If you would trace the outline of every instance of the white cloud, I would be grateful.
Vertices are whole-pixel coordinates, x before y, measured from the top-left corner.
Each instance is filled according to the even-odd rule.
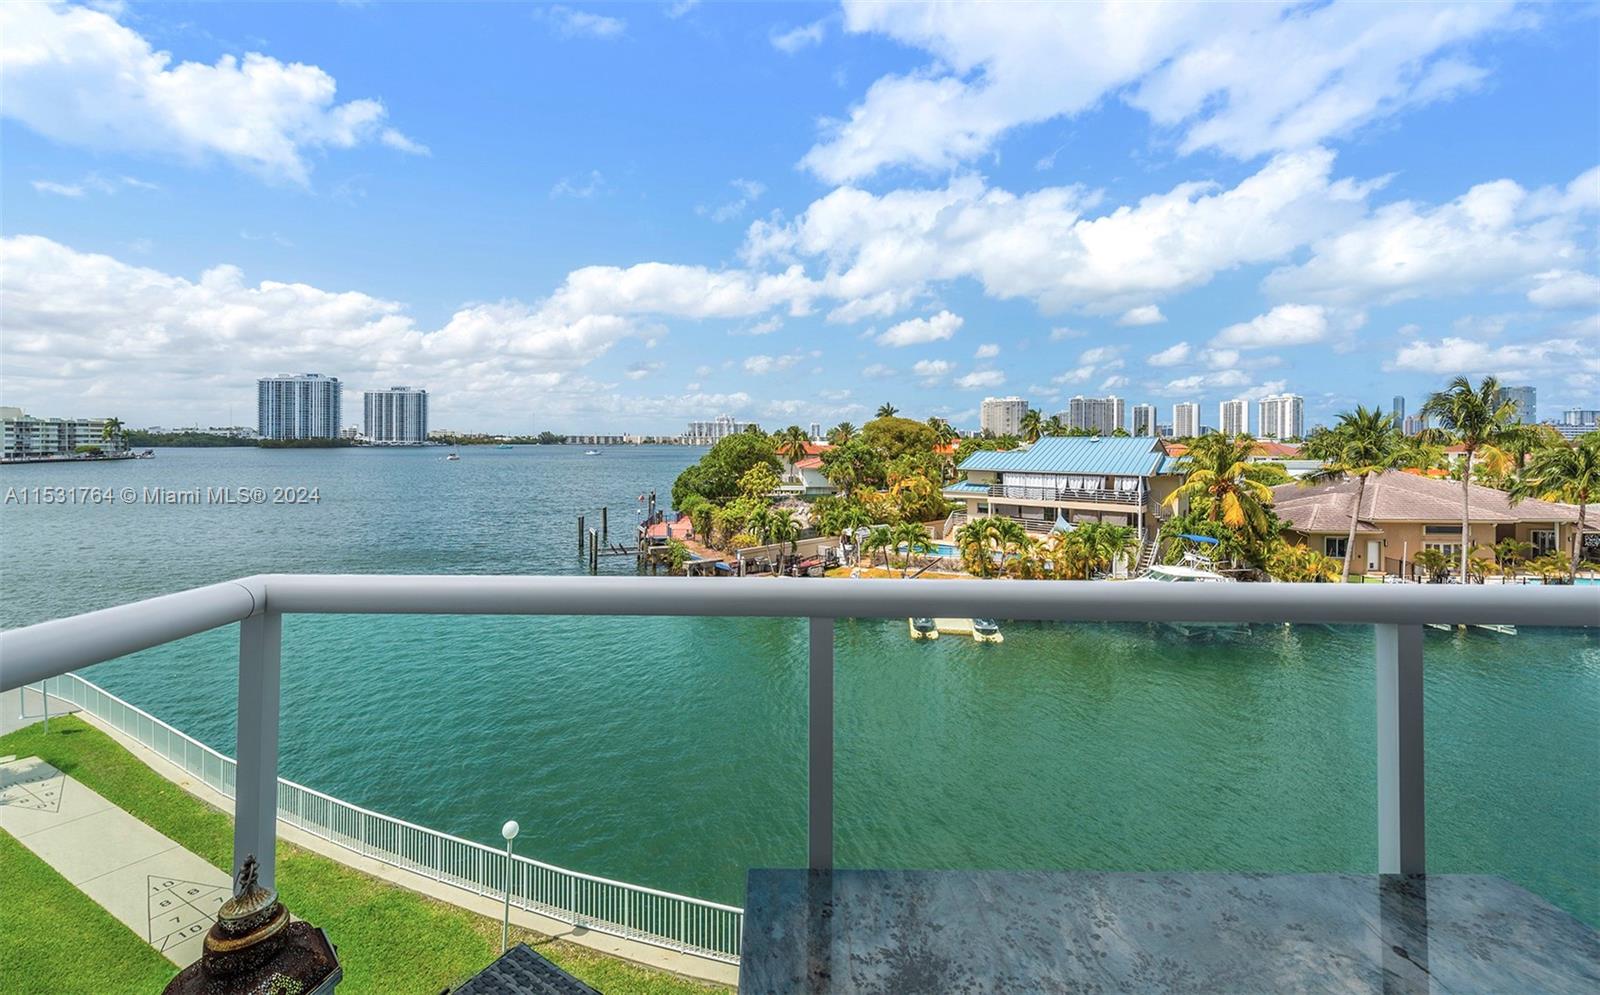
[[[822,43],[826,32],[826,17],[813,22],[784,31],[773,30],[769,35],[769,40],[774,47],[783,52],[791,55],[805,48]]]
[[[66,184],[54,181],[44,180],[33,180],[32,185],[38,192],[74,198],[80,198],[84,196],[85,190],[81,184]]]
[[[961,389],[973,389],[997,387],[1003,385],[1005,381],[1004,373],[997,370],[977,370],[957,378],[954,382],[955,386]]]
[[[409,152],[422,147],[383,123],[387,112],[377,99],[335,102],[336,80],[319,66],[281,61],[259,53],[221,56],[214,65],[192,62],[174,63],[171,54],[155,51],[147,40],[102,11],[62,4],[20,3],[0,5],[0,86],[6,94],[0,112],[59,143],[96,149],[169,156],[196,162],[218,157],[270,180],[307,183],[311,169],[306,153],[323,148],[349,148],[377,140]]]
[[[799,354],[787,354],[782,356],[754,355],[746,358],[742,364],[743,369],[749,373],[759,375],[786,371],[802,361],[805,357]]]
[[[380,134],[379,140],[386,146],[408,154],[423,156],[431,156],[431,150],[425,145],[411,138],[394,128],[385,128]]]
[[[876,338],[879,344],[894,347],[903,347],[950,339],[964,323],[961,317],[946,310],[930,317],[909,319],[892,326]]]
[[[1326,337],[1328,330],[1328,314],[1322,306],[1286,304],[1275,307],[1268,312],[1245,322],[1227,326],[1212,341],[1213,346],[1240,349],[1255,349],[1302,345],[1317,342]]]
[[[1600,278],[1590,273],[1572,270],[1555,270],[1534,275],[1535,285],[1527,294],[1528,300],[1538,306],[1548,308],[1579,308],[1600,309]]]
[[[589,199],[606,188],[606,182],[602,173],[597,170],[592,170],[584,177],[564,177],[552,186],[549,195],[552,200],[564,197],[578,199]]]
[[[666,16],[671,19],[681,18],[699,6],[702,0],[676,0],[666,6],[665,12]]]
[[[1126,376],[1120,375],[1114,375],[1101,382],[1099,389],[1103,391],[1116,390],[1128,386],[1129,380]]]
[[[626,28],[626,21],[619,18],[596,14],[559,5],[544,9],[544,14],[558,33],[567,38],[580,37],[608,40],[621,36]]]
[[[785,323],[779,316],[773,316],[729,333],[734,335],[763,336],[773,333],[781,329]]]
[[[923,382],[923,386],[934,386],[953,370],[955,364],[944,360],[920,360],[913,364],[912,373]]]
[[[1578,242],[1581,212],[1595,207],[1585,188],[1595,177],[1593,169],[1564,188],[1529,191],[1507,178],[1477,185],[1455,200],[1432,208],[1408,200],[1384,205],[1358,224],[1311,241],[1312,254],[1304,263],[1275,270],[1264,283],[1265,290],[1279,298],[1314,299],[1344,303],[1389,303],[1411,298],[1522,289],[1546,271],[1576,268],[1586,256]]]
[[[1436,342],[1416,341],[1403,344],[1386,368],[1443,375],[1466,375],[1487,374],[1519,378],[1537,372],[1575,372],[1600,373],[1600,360],[1591,341],[1587,343],[1574,339],[1547,339],[1535,342],[1511,343],[1496,345],[1455,337],[1445,337]]]
[[[1120,347],[1112,346],[1100,346],[1083,351],[1079,356],[1080,364],[1097,365],[1115,362],[1119,364]]]
[[[1363,217],[1373,184],[1331,179],[1333,154],[1321,149],[1278,156],[1228,190],[1209,183],[1187,183],[1095,216],[1098,196],[1075,187],[1051,187],[1020,195],[987,187],[978,176],[958,177],[941,189],[899,189],[879,195],[848,187],[831,191],[791,221],[757,221],[751,225],[744,250],[745,260],[814,258],[827,266],[824,282],[829,294],[846,301],[883,299],[892,304],[926,292],[931,282],[975,278],[992,298],[1029,298],[1047,311],[1080,308],[1114,314],[1209,282],[1217,273],[1245,265],[1275,261],[1310,241],[1345,229]]]
[[[1214,370],[1229,369],[1238,365],[1241,354],[1237,349],[1219,349],[1213,348],[1205,350],[1201,357],[1206,366]]]
[[[863,368],[860,372],[861,376],[867,379],[889,379],[898,375],[897,371],[893,368],[881,363],[874,363]]]
[[[1088,333],[1084,331],[1067,327],[1055,327],[1051,329],[1049,337],[1051,341],[1060,341],[1076,339],[1086,337]]]
[[[1190,357],[1191,349],[1187,341],[1180,341],[1172,346],[1151,355],[1147,359],[1148,364],[1155,367],[1168,367],[1182,364]]]
[[[695,212],[708,216],[714,221],[720,223],[732,220],[740,216],[766,192],[765,184],[754,180],[740,178],[731,181],[730,185],[736,190],[737,194],[735,198],[714,207],[698,205]]]
[[[1146,305],[1129,309],[1116,321],[1119,326],[1143,326],[1161,323],[1167,321],[1157,305]]]
[[[825,121],[822,139],[801,162],[827,182],[848,182],[895,165],[943,171],[988,153],[1002,135],[1016,127],[1089,111],[1118,94],[1158,124],[1179,131],[1184,151],[1211,148],[1244,158],[1275,151],[1308,147],[1404,109],[1444,98],[1478,83],[1484,72],[1467,61],[1461,47],[1478,36],[1522,23],[1505,3],[1377,5],[1338,3],[1292,9],[1266,4],[1021,4],[1009,6],[1002,17],[985,5],[888,4],[846,0],[845,30],[880,34],[933,55],[932,66],[876,80],[843,120]]]
[[[1156,392],[1165,395],[1189,394],[1200,391],[1232,388],[1242,386],[1250,382],[1249,376],[1236,368],[1208,373],[1196,374],[1172,380],[1157,388]]]
[[[1000,348],[998,344],[989,343],[980,345],[974,354],[974,358],[979,359],[989,359],[997,357],[1000,353]]]
[[[33,180],[32,185],[37,192],[79,198],[90,192],[111,195],[130,189],[144,191],[160,189],[156,184],[125,175],[106,175],[92,171],[80,179],[69,183],[47,180]]]
[[[624,375],[631,380],[642,380],[647,378],[652,374],[662,369],[664,365],[661,361],[638,361],[628,365]]]

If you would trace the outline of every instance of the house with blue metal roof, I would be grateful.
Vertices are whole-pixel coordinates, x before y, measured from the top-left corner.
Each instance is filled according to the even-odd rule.
[[[1156,536],[1159,515],[1168,516],[1160,503],[1182,482],[1175,457],[1170,457],[1159,440],[1147,437],[1045,437],[1030,446],[1007,451],[981,450],[972,454],[957,467],[963,478],[943,488],[945,496],[963,506],[946,525],[951,529],[973,518],[1002,514],[1020,521],[1030,532],[1047,533],[1059,519],[1070,524],[1097,522],[1137,527],[1143,538]]]

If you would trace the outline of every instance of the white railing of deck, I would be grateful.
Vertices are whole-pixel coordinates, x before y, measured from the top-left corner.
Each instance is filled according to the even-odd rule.
[[[281,626],[283,614],[586,615],[808,618],[808,866],[827,870],[833,863],[834,619],[933,616],[1059,621],[1133,621],[1372,624],[1375,628],[1379,873],[1422,873],[1425,862],[1422,668],[1424,623],[1501,623],[1536,626],[1600,626],[1600,587],[1443,586],[1439,585],[1151,584],[1061,581],[776,579],[753,582],[688,578],[334,575],[262,575],[0,633],[0,691],[61,676],[79,668],[235,622],[240,623],[237,764],[105,692],[91,711],[148,734],[153,748],[182,752],[185,768],[232,789],[235,802],[234,868],[255,853],[262,883],[273,884],[277,817],[299,822],[339,844],[479,893],[498,894],[509,876],[516,904],[592,928],[722,960],[738,959],[740,910],[554,868],[522,857],[508,866],[499,851],[379,815],[277,778]]]

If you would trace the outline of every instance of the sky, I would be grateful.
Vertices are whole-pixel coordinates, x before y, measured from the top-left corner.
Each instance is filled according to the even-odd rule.
[[[345,381],[345,423],[359,421],[359,391],[406,384],[429,389],[432,427],[484,432],[682,432],[685,421],[729,414],[771,427],[868,420],[881,403],[974,428],[983,396],[1018,394],[1049,414],[1079,393],[1158,405],[1197,400],[1209,425],[1220,401],[1288,390],[1305,396],[1308,425],[1403,394],[1413,409],[1455,374],[1536,385],[1540,418],[1600,403],[1600,19],[1594,6],[1496,4],[716,4],[8,3],[0,11],[0,399],[44,416],[117,416],[130,426],[253,424],[256,377],[316,371]]]

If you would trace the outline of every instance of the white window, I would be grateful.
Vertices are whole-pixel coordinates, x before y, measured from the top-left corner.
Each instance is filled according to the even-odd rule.
[[[1329,536],[1324,539],[1325,545],[1325,554],[1328,556],[1342,559],[1346,554],[1348,537],[1339,537]]]
[[[1444,553],[1453,561],[1458,561],[1462,548],[1460,542],[1452,543],[1430,542],[1425,541],[1422,546],[1426,549],[1433,549],[1438,550]]]

